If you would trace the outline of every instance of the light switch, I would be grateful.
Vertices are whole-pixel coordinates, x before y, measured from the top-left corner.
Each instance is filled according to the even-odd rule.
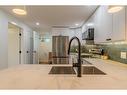
[[[122,59],[126,59],[126,52],[121,52],[121,57]]]

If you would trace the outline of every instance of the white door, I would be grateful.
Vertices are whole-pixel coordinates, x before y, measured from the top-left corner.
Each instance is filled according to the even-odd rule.
[[[39,48],[39,34],[38,33],[34,31],[33,34],[33,64],[39,64],[39,52],[38,54]]]
[[[8,67],[14,66],[20,64],[21,62],[21,52],[20,54],[21,46],[21,39],[20,32],[20,28],[16,26],[9,23],[8,27],[9,25],[8,30]]]

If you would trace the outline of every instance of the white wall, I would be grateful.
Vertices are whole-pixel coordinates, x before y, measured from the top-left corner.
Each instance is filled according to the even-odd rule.
[[[7,37],[8,33],[8,23],[6,19],[7,18],[5,14],[4,13],[0,11],[0,69],[7,68],[8,64],[7,66],[8,60],[7,61],[8,57],[8,50],[7,52],[8,48],[8,35]]]
[[[51,30],[47,30],[46,32],[41,32],[40,35],[42,38],[46,38],[50,39],[49,42],[43,41],[42,43],[41,41],[40,39],[39,53],[39,61],[42,62],[48,62],[48,56],[49,52],[52,52],[52,34]]]
[[[69,40],[70,39],[74,36],[78,37],[80,40],[81,42],[82,38],[82,32],[81,28],[70,29],[68,28],[53,28],[52,31],[52,36],[57,36],[61,35],[65,36],[69,36]]]
[[[52,36],[60,36],[60,35],[64,36],[68,36],[69,34],[69,30],[70,32],[69,28],[52,28],[51,32],[52,34]]]
[[[69,34],[69,39],[70,39],[74,36],[78,37],[82,45],[82,32],[81,28],[76,28],[78,29],[70,29]],[[72,45],[77,45],[78,44],[76,40],[75,39],[72,43]]]
[[[46,42],[40,42],[39,56],[39,61],[42,62],[48,62],[48,56],[49,52],[52,52],[52,40],[51,37],[49,42],[44,41]]]
[[[8,22],[12,22],[12,21],[16,23],[17,23],[17,25],[23,29],[23,43],[22,47],[24,47],[23,50],[24,51],[23,54],[24,57],[22,57],[23,63],[21,64],[25,63],[28,63],[27,60],[24,59],[28,57],[27,56],[26,52],[28,48],[27,45],[28,44],[26,40],[30,39],[27,37],[32,31],[33,30],[26,25],[12,16],[6,13],[1,10],[0,11],[0,23],[1,21],[0,26],[0,69],[7,68],[8,66]]]

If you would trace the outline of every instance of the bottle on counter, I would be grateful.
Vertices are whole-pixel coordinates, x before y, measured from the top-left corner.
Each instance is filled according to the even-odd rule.
[[[104,52],[104,49],[101,49],[101,59],[107,60],[108,58],[108,53]]]

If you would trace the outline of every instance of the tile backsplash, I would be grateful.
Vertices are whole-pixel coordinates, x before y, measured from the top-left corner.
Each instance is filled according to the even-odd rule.
[[[81,48],[81,52],[84,53],[89,53],[89,49],[92,49],[98,47],[95,45],[82,45]],[[71,48],[71,52],[76,53],[77,51],[75,50],[79,48],[78,47],[77,45],[73,45]]]
[[[82,53],[88,53],[89,51],[89,49],[93,49],[97,48],[95,49],[103,48],[104,49],[104,53],[106,53],[108,55],[109,59],[123,63],[126,63],[127,65],[127,57],[126,59],[122,59],[121,56],[121,52],[126,52],[127,54],[127,44],[109,44],[103,45],[97,44],[99,45],[85,45],[81,47]],[[77,52],[75,51],[77,47],[78,46],[72,46],[71,52]]]
[[[108,45],[96,45],[100,48],[103,48],[105,53],[107,53],[109,57],[109,59],[120,62],[125,63],[127,64],[127,57],[126,59],[122,59],[121,56],[121,52],[126,52],[127,54],[127,44],[110,44]]]

